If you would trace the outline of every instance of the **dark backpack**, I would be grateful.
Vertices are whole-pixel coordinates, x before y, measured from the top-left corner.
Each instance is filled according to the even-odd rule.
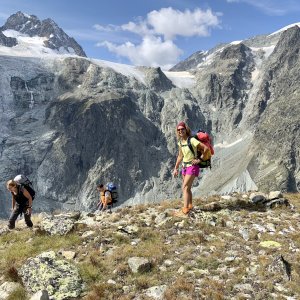
[[[111,182],[107,184],[107,190],[111,193],[112,203],[114,203],[118,202],[118,194],[116,185]]]
[[[198,164],[200,168],[210,168],[211,170],[211,158],[214,154],[214,149],[212,145],[212,140],[210,136],[207,132],[200,130],[197,133],[191,137],[188,138],[187,143],[189,148],[195,157],[195,153],[193,147],[192,147],[190,139],[193,137],[202,143],[209,148],[210,152],[210,158],[204,161],[201,160],[199,164]],[[197,157],[196,158],[200,159],[200,156],[203,154],[201,153],[197,153]]]
[[[17,175],[14,179],[15,182],[26,189],[28,191],[32,198],[33,201],[35,197],[35,190],[34,190],[31,182],[28,178],[27,176],[23,175],[19,174],[21,175]]]

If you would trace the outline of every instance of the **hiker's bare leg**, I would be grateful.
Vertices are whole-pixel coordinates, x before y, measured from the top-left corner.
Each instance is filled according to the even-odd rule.
[[[189,205],[192,205],[192,194],[191,189],[193,182],[195,178],[195,175],[186,175],[184,176],[183,177],[183,182],[182,186],[183,196],[184,204],[184,208],[188,209]]]

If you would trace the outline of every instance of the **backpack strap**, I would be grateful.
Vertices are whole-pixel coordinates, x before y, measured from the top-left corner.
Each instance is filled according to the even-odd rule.
[[[196,159],[194,148],[193,150],[193,148],[191,142],[191,138],[193,138],[189,136],[187,140],[187,144],[190,150],[193,154]]]

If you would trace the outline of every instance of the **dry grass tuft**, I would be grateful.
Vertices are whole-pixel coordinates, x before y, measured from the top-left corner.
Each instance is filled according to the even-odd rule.
[[[15,265],[10,265],[5,269],[4,270],[4,275],[6,279],[10,281],[22,283],[21,277],[20,279],[16,266],[15,268]]]
[[[165,299],[168,300],[192,299],[196,299],[195,290],[195,288],[193,284],[189,282],[186,278],[182,277],[180,277],[176,279],[175,283],[174,283],[168,288],[167,289],[165,293]]]

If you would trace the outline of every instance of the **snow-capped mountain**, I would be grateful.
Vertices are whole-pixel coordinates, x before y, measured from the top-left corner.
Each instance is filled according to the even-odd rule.
[[[21,12],[17,12],[8,18],[6,22],[0,29],[0,44],[7,47],[15,47],[15,51],[19,48],[23,50],[27,48],[28,52],[33,51],[35,55],[39,53],[43,54],[47,53],[76,54],[76,55],[86,57],[86,55],[81,47],[74,39],[70,37],[51,19],[39,20],[35,15],[28,15]]]
[[[158,68],[128,66],[74,55],[72,51],[61,55],[58,50],[45,47],[45,39],[52,38],[34,27],[42,23],[35,18],[17,12],[21,20],[10,17],[0,36],[0,57],[0,98],[1,102],[0,119],[0,196],[2,200],[9,197],[4,182],[18,173],[24,173],[32,179],[37,191],[36,209],[48,210],[57,209],[79,209],[92,207],[98,196],[95,187],[96,183],[114,181],[119,187],[120,203],[132,204],[180,197],[181,179],[174,179],[171,175],[176,159],[177,147],[174,129],[178,121],[187,120],[192,129],[201,128],[210,132],[214,138],[215,150],[212,170],[204,171],[201,180],[196,182],[194,188],[195,195],[252,190],[258,187],[262,190],[279,189],[286,191],[299,191],[300,187],[300,121],[299,88],[300,76],[300,30],[297,25],[273,34],[254,37],[249,40],[220,45],[207,52],[200,51],[191,56],[190,60],[177,65],[168,72],[163,72]],[[0,201],[0,211],[7,211],[7,205]]]

